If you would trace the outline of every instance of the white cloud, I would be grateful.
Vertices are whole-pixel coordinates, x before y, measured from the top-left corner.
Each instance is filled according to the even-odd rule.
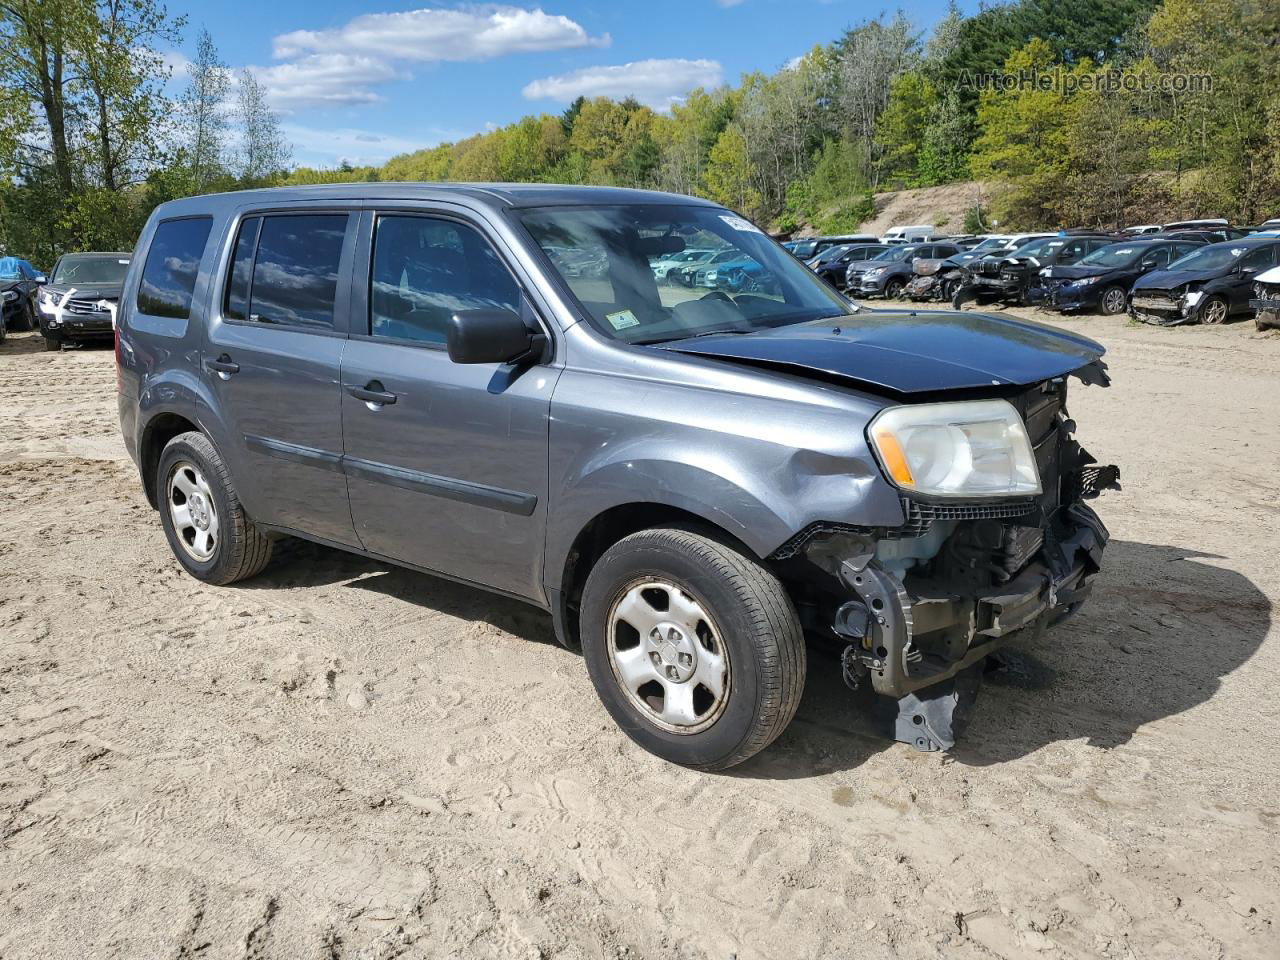
[[[465,131],[431,129],[422,131],[420,136],[411,138],[397,135],[388,135],[357,128],[316,128],[287,122],[282,129],[294,148],[295,158],[300,164],[319,167],[333,167],[344,161],[356,166],[380,164],[396,155],[430,147],[446,141],[455,141],[467,135]]]
[[[716,87],[722,82],[722,66],[715,60],[651,59],[621,65],[590,67],[533,81],[524,87],[522,92],[525,99],[546,99],[568,102],[579,96],[634,97],[642,103],[659,110],[667,109],[695,87]]]
[[[274,55],[280,59],[290,59],[310,53],[359,54],[416,62],[484,60],[515,53],[556,50],[609,45],[610,36],[591,37],[583,27],[566,16],[546,14],[541,8],[530,10],[509,6],[488,6],[457,10],[424,8],[405,12],[364,14],[335,29],[293,31],[274,38]]]
[[[375,57],[336,53],[316,53],[292,62],[266,67],[250,67],[266,91],[269,102],[280,111],[289,112],[308,107],[345,106],[373,103],[381,98],[371,88],[398,78],[401,74],[394,65]]]

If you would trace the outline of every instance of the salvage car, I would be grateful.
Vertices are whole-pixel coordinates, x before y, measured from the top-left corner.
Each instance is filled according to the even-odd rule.
[[[1204,245],[1194,241],[1173,241],[1142,238],[1108,245],[1094,251],[1073,265],[1060,265],[1045,268],[1040,272],[1045,306],[1065,313],[1095,310],[1105,315],[1120,314],[1128,308],[1129,292],[1139,277],[1154,270],[1163,269],[1171,262]]]
[[[1258,274],[1255,281],[1250,305],[1255,312],[1255,325],[1259,331],[1271,328],[1280,328],[1280,266]]]
[[[829,664],[852,687],[870,687],[892,707],[889,731],[925,751],[952,746],[956,703],[970,701],[985,658],[1015,636],[1038,637],[1088,601],[1109,535],[1087,502],[1118,477],[1083,451],[1067,411],[1069,379],[1106,386],[1102,346],[1067,330],[978,314],[868,310],[840,296],[743,217],[710,202],[646,191],[597,187],[363,183],[251,191],[170,201],[155,208],[143,230],[121,299],[116,350],[121,434],[178,565],[201,582],[230,585],[264,570],[280,537],[292,536],[485,588],[546,609],[557,640],[584,655],[586,670],[608,714],[641,747],[673,762],[711,771],[736,765],[774,742],[794,716],[806,681],[807,638],[835,654]],[[763,266],[778,282],[773,294],[712,292],[667,306],[648,261],[714,239]],[[550,245],[608,252],[605,281],[561,272]],[[576,727],[592,715],[582,709],[563,718]]]
[[[8,330],[34,330],[38,326],[35,303],[39,287],[46,279],[41,271],[25,260],[10,256],[0,256],[0,341],[4,340]]]
[[[1000,302],[1017,305],[1037,303],[1044,297],[1040,281],[1043,267],[1072,264],[1091,252],[1114,243],[1110,236],[1097,235],[1048,236],[1029,242],[1003,256],[993,255],[972,261],[969,265],[969,293],[980,302]]]
[[[719,251],[713,249],[703,250],[694,249],[683,251],[672,256],[659,258],[652,263],[652,270],[655,278],[660,282],[680,283],[683,270],[690,268],[695,269],[699,266],[710,261]]]
[[[949,242],[889,246],[888,250],[866,261],[850,263],[847,273],[847,289],[850,295],[857,297],[882,296],[893,300],[902,295],[907,284],[914,277],[912,265],[916,259],[945,259],[960,253],[959,248]]]
[[[41,288],[38,300],[39,323],[46,350],[57,351],[67,344],[109,340],[113,337],[113,323],[121,288],[128,270],[132,254],[127,252],[88,252],[62,255],[56,263],[48,283]]]
[[[1254,277],[1276,265],[1280,238],[1256,237],[1206,245],[1170,263],[1166,269],[1153,271],[1137,280],[1132,290],[1131,313],[1134,318],[1150,324],[1169,326],[1191,323],[1221,324],[1232,316],[1249,313]]]
[[[830,249],[818,258],[811,268],[820,277],[837,289],[845,290],[850,264],[861,263],[874,258],[889,249],[889,245],[870,243],[846,245]],[[838,254],[831,254],[831,250],[839,250]]]

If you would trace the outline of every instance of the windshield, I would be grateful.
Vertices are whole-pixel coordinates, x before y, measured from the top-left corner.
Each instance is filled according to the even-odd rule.
[[[817,240],[811,240],[809,241],[800,241],[796,242],[791,249],[792,254],[802,260],[811,258],[814,254],[817,248]]]
[[[1145,246],[1141,247],[1124,243],[1117,243],[1100,248],[1087,255],[1077,262],[1081,266],[1103,266],[1111,268],[1120,268],[1129,266],[1136,262],[1143,254],[1153,248]]]
[[[983,252],[1005,247],[1010,242],[1005,238],[987,238],[970,249],[970,252]]]
[[[631,343],[653,343],[713,333],[744,332],[850,314],[855,308],[746,220],[714,206],[638,205],[533,208],[517,214],[536,243],[547,253],[556,248],[578,251],[582,257],[601,263],[601,270],[588,274],[565,270],[561,258],[549,258],[596,328],[609,337]],[[650,264],[686,246],[727,245],[727,250],[691,278],[691,286],[657,286]]]
[[[880,262],[898,262],[910,259],[915,256],[920,247],[914,246],[893,246],[871,259]]]
[[[1018,249],[1018,256],[1041,257],[1052,253],[1064,245],[1066,241],[1060,238],[1049,238],[1033,241]]]
[[[56,267],[52,282],[56,284],[76,283],[83,284],[107,284],[122,283],[128,270],[129,258],[124,256],[108,255],[96,256],[67,256],[62,258]]]
[[[832,247],[825,250],[816,257],[817,263],[827,263],[838,259],[842,256],[846,254],[852,249],[852,245],[845,244]]]
[[[1205,271],[1222,269],[1231,265],[1251,248],[1224,243],[1204,247],[1173,261],[1166,269],[1170,271]]]

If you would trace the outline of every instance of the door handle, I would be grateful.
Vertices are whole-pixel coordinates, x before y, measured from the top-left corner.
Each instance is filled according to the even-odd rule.
[[[228,354],[222,353],[217,359],[211,360],[206,360],[205,365],[208,370],[217,374],[224,380],[229,379],[231,375],[239,372],[240,367],[237,363],[233,362]]]
[[[394,404],[398,398],[396,394],[385,390],[383,384],[377,380],[372,380],[363,387],[355,386],[347,386],[347,390],[352,396],[369,404],[378,406]]]

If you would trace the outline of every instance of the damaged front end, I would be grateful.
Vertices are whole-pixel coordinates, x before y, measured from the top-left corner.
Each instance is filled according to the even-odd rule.
[[[953,747],[959,720],[976,689],[981,661],[1017,635],[1036,636],[1078,610],[1088,597],[1109,537],[1104,524],[1086,503],[1106,488],[1118,488],[1119,468],[1097,465],[1072,436],[1076,425],[1066,416],[1066,377],[1056,377],[1008,398],[1024,421],[1040,478],[1040,495],[964,502],[903,495],[904,524],[886,529],[834,524],[815,524],[784,545],[773,558],[791,565],[806,564],[812,586],[811,627],[844,646],[841,660],[845,681],[855,689],[868,681],[876,693],[897,702],[893,735],[925,751]],[[1076,372],[1085,382],[1108,383],[1100,361]]]
[[[1266,272],[1259,275],[1254,285],[1250,306],[1255,311],[1255,327],[1260,331],[1270,328],[1280,328],[1280,267]]]

